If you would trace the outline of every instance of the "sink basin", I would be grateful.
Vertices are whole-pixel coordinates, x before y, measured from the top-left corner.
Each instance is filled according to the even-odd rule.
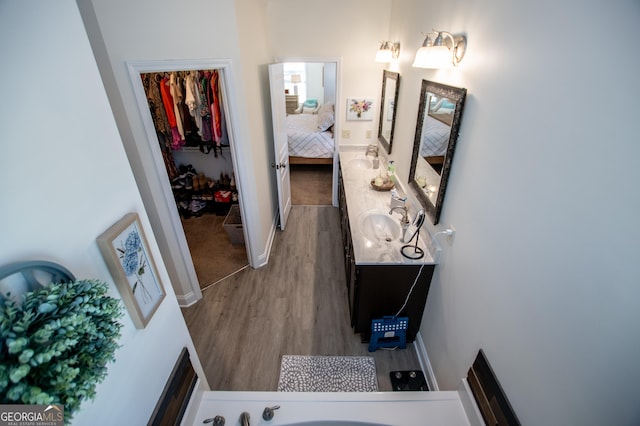
[[[372,167],[372,161],[368,159],[364,158],[362,159],[354,159],[350,161],[349,161],[348,165],[351,167],[361,169],[371,169]]]
[[[359,224],[360,230],[365,238],[375,242],[390,242],[398,240],[401,235],[401,228],[397,218],[390,215],[386,212],[376,210],[365,212],[360,216]]]

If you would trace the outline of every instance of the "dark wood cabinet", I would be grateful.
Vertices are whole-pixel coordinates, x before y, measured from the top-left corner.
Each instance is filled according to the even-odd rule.
[[[353,283],[353,298],[351,314],[354,332],[361,333],[362,341],[368,341],[371,333],[371,320],[395,315],[408,317],[409,321],[406,336],[407,342],[412,342],[419,330],[435,265],[424,265],[420,273],[420,265],[388,265],[356,265],[355,279]],[[408,296],[407,305],[400,311],[400,310]],[[411,289],[415,281],[416,285]]]
[[[345,270],[346,276],[347,292],[349,299],[350,314],[353,319],[353,308],[355,285],[356,268],[348,213],[346,205],[346,197],[344,189],[344,185],[341,174],[339,171],[338,199],[341,223],[342,236],[342,240],[344,252]]]
[[[355,333],[361,333],[363,343],[368,341],[371,333],[371,320],[398,314],[409,318],[408,328],[406,336],[407,342],[413,342],[420,326],[435,265],[431,264],[387,264],[363,265],[357,264],[354,255],[343,180],[340,174],[338,191],[339,209],[341,217],[342,236],[345,260],[345,268],[348,292],[351,321]],[[406,300],[406,306],[400,311]]]

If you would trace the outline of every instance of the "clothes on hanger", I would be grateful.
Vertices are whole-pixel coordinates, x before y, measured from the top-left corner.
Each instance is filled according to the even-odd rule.
[[[165,136],[163,149],[178,150],[185,146],[199,146],[202,151],[208,153],[213,149],[216,157],[221,145],[228,145],[220,84],[220,75],[218,70],[203,70],[199,71],[186,71],[150,73],[141,75],[149,106],[156,130]]]

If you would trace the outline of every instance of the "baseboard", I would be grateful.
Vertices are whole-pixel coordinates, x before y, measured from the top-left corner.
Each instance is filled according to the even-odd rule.
[[[274,215],[274,220],[271,226],[265,247],[263,252],[252,257],[252,262],[250,262],[250,266],[255,269],[260,268],[268,264],[268,262],[275,237],[279,216],[278,211],[276,211]]]
[[[414,348],[420,364],[421,369],[425,375],[430,391],[438,391],[439,389],[434,372],[429,359],[424,342],[422,338],[422,335],[418,332],[414,341]]]
[[[267,265],[275,237],[278,228],[279,218],[279,213],[277,210],[274,215],[274,221],[273,221],[270,229],[267,243],[265,253],[259,257],[258,261],[260,267]]]
[[[176,295],[176,298],[178,303],[181,308],[186,308],[194,304],[199,300],[200,300],[200,297],[197,297],[193,291],[190,291],[190,292],[184,295]]]

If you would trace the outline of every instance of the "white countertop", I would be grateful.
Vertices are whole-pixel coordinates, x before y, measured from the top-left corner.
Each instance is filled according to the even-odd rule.
[[[380,165],[377,170],[371,167],[373,157],[365,155],[365,148],[352,149],[340,151],[340,164],[345,191],[347,209],[353,244],[356,264],[411,264],[415,265],[426,264],[436,264],[437,253],[440,249],[424,227],[420,231],[418,245],[425,253],[423,258],[418,260],[408,259],[401,254],[401,248],[405,245],[400,238],[390,242],[369,238],[361,231],[361,223],[366,211],[373,210],[382,214],[390,214],[391,191],[377,191],[371,187],[370,181],[381,172],[385,173],[387,164],[380,155]],[[407,204],[410,220],[414,218],[416,209]],[[401,216],[397,211],[390,216],[399,224]],[[400,182],[397,186],[398,192],[405,194]],[[415,238],[410,244],[415,246]],[[408,232],[412,232],[411,226]]]

